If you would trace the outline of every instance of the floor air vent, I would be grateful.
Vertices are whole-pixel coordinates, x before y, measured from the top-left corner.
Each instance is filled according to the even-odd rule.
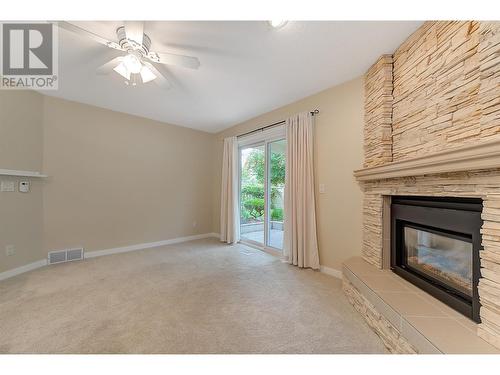
[[[78,248],[74,249],[70,249],[57,251],[53,251],[48,253],[48,263],[53,264],[72,261],[81,260],[84,258],[84,252],[83,248]]]
[[[71,249],[66,251],[66,260],[69,261],[78,260],[82,260],[84,255],[83,254],[83,248],[80,248],[76,249]]]

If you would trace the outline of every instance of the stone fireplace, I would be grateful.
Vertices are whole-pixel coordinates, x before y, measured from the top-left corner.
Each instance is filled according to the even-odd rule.
[[[500,22],[440,22],[427,22],[390,55],[382,56],[365,74],[365,119],[364,140],[365,160],[364,167],[354,173],[364,192],[362,259],[376,270],[393,270],[405,282],[409,280],[423,292],[411,290],[418,296],[434,296],[467,317],[463,324],[488,343],[500,349],[500,68]],[[384,316],[367,300],[380,296],[366,295],[355,284],[359,281],[351,271],[372,272],[357,264],[346,269],[350,278],[344,278],[344,289],[349,298],[359,309],[391,350],[398,352],[420,352],[404,338],[405,318],[402,324],[391,322],[392,316]],[[458,208],[461,213],[439,221],[440,211]],[[433,286],[425,288],[422,280],[427,278]],[[373,307],[375,314],[365,313]]]
[[[500,169],[490,169],[440,173],[425,175],[414,175],[415,171],[411,169],[397,173],[412,174],[411,176],[375,179],[363,175],[364,172],[358,171],[357,175],[361,182],[364,192],[363,225],[363,238],[362,259],[376,268],[390,270],[394,262],[391,256],[392,218],[391,201],[398,201],[398,197],[430,197],[476,199],[482,202],[480,235],[481,240],[477,254],[480,268],[473,293],[478,293],[474,298],[480,305],[474,309],[476,315],[470,315],[462,309],[461,313],[480,323],[473,328],[477,335],[500,349]],[[498,162],[500,163],[500,140],[496,144]],[[435,224],[426,221],[424,228],[435,228]],[[453,168],[451,161],[445,168]]]

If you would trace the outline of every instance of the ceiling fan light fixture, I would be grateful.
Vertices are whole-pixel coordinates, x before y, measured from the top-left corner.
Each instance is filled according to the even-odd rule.
[[[143,65],[141,70],[140,73],[143,84],[151,81],[157,78],[155,74],[145,65]]]
[[[123,63],[129,72],[133,74],[139,74],[143,66],[140,60],[135,54],[131,53],[128,54],[128,55],[124,57],[123,62]]]
[[[123,61],[119,63],[119,65],[112,69],[126,79],[129,80],[130,80],[130,72],[127,68]]]
[[[112,41],[108,39],[68,22],[61,21],[56,24],[61,28],[91,39],[96,42],[110,48],[123,52],[123,56],[118,56],[98,67],[96,73],[100,75],[108,74],[110,71],[114,71],[124,78],[126,86],[135,86],[141,83],[146,83],[154,80],[159,86],[166,89],[170,88],[170,84],[164,73],[156,68],[154,64],[176,65],[192,69],[198,69],[200,65],[198,58],[191,56],[182,55],[173,53],[158,53],[150,50],[151,40],[149,36],[144,33],[144,22],[140,21],[127,21],[116,30],[117,41]]]
[[[121,48],[119,44],[115,42],[109,41],[106,45],[110,48],[120,50]]]
[[[125,81],[125,84],[128,86],[132,87],[136,87],[139,82],[138,74],[132,74],[130,80]]]
[[[276,29],[279,29],[285,26],[288,22],[287,20],[272,20],[268,21],[271,26]]]

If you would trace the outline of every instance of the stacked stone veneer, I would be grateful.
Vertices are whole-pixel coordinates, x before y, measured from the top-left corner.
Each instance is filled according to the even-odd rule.
[[[500,138],[500,22],[427,22],[401,45],[394,53],[392,65],[392,95],[385,90],[391,83],[387,81],[390,58],[385,56],[374,64],[365,77],[365,123],[365,167],[383,165],[395,161],[402,161],[448,149]],[[478,327],[478,335],[500,348],[500,169],[440,174],[370,181],[362,183],[364,193],[363,216],[363,259],[378,267],[382,268],[383,238],[383,196],[402,195],[418,195],[479,197],[484,200],[482,236],[481,273],[479,292],[482,306],[480,312],[482,322]],[[389,115],[383,107],[391,101],[392,105],[390,132],[392,137],[387,136]],[[391,157],[387,154],[390,147]]]
[[[365,116],[364,139],[365,167],[380,165],[392,161],[392,132],[391,128],[392,120],[392,109],[393,99],[392,95],[393,87],[393,77],[392,75],[393,63],[392,55],[383,55],[379,59],[369,70],[366,74],[365,85]]]
[[[500,132],[500,105],[498,92],[500,82],[498,65],[500,61],[500,22],[427,22],[394,52],[393,70],[394,80],[392,124],[392,140],[393,160],[397,161],[468,144],[498,136]]]

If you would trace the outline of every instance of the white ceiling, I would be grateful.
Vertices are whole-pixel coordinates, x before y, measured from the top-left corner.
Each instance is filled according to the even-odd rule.
[[[261,114],[362,75],[381,54],[393,52],[402,41],[420,26],[422,22],[408,21],[395,22],[369,21],[292,21],[282,29],[274,30],[264,21],[170,21],[166,22],[148,21],[145,25],[145,32],[152,39],[152,50],[197,56],[202,64],[198,71],[174,66],[168,66],[172,86],[170,90],[163,90],[152,82],[132,88],[125,85],[122,78],[114,72],[106,76],[96,74],[95,69],[117,55],[118,52],[65,30],[59,29],[59,90],[44,92],[49,95],[209,132],[216,132]],[[73,22],[81,27],[115,41],[115,30],[122,22]]]

